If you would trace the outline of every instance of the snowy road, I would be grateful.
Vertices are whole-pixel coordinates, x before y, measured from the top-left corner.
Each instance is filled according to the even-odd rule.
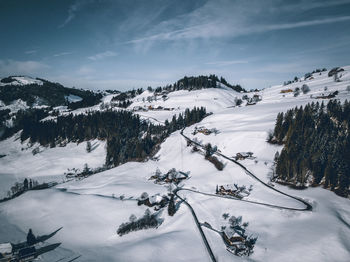
[[[202,225],[199,221],[197,216],[194,210],[190,204],[183,198],[178,195],[178,192],[184,190],[204,195],[223,198],[255,204],[261,205],[269,207],[276,208],[283,210],[302,211],[312,211],[312,205],[304,200],[294,196],[288,194],[274,188],[265,183],[251,172],[243,165],[235,160],[222,154],[217,152],[213,153],[224,158],[240,166],[245,172],[247,174],[265,186],[281,194],[296,200],[296,201],[300,202],[305,205],[305,208],[294,208],[281,206],[265,203],[255,201],[240,199],[232,197],[222,196],[217,195],[198,191],[190,189],[184,188],[179,188],[173,193],[186,204],[189,208],[191,212],[201,236],[207,250],[212,261],[216,262],[216,259],[214,255],[206,237],[202,229]],[[183,128],[180,133],[186,140],[204,149],[204,146],[190,139],[190,138],[183,134],[184,128]]]

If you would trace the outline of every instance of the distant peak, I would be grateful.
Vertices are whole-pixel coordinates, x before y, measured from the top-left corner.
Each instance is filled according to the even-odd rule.
[[[0,80],[0,84],[1,86],[10,85],[28,85],[33,84],[42,85],[43,83],[44,82],[40,79],[36,79],[28,76],[11,76],[3,78]]]

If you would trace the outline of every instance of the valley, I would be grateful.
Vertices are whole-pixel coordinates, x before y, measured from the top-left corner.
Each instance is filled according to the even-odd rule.
[[[329,71],[318,72],[285,86],[281,85],[250,92],[237,91],[219,81],[214,88],[206,88],[174,90],[157,94],[156,90],[146,90],[133,96],[126,93],[131,103],[126,109],[113,105],[112,99],[116,94],[101,94],[101,101],[88,107],[66,108],[62,105],[51,111],[45,121],[54,121],[60,116],[126,111],[138,117],[148,125],[143,131],[148,132],[152,125],[169,128],[175,115],[174,127],[160,141],[158,150],[152,155],[139,159],[106,165],[108,135],[78,140],[56,139],[56,146],[43,145],[29,137],[22,141],[20,130],[0,142],[0,183],[1,196],[5,196],[13,184],[28,178],[42,182],[57,182],[56,186],[47,189],[35,191],[31,190],[15,198],[0,204],[0,242],[17,241],[24,239],[29,227],[39,234],[64,227],[52,240],[63,244],[54,251],[41,256],[43,261],[55,261],[81,256],[79,261],[296,261],[296,253],[299,261],[346,261],[350,253],[350,217],[349,200],[319,186],[298,190],[271,181],[275,165],[274,158],[277,151],[281,152],[283,145],[267,143],[269,133],[274,127],[278,113],[313,102],[329,102],[318,97],[338,91],[335,98],[343,103],[350,98],[350,66],[345,66],[338,82],[328,75]],[[227,250],[225,243],[217,232],[229,221],[223,217],[227,213],[229,217],[242,217],[243,221],[249,223],[246,229],[249,236],[257,238],[250,256],[237,256]],[[117,235],[117,228],[133,215],[140,218],[148,209],[162,220],[157,227],[134,231],[122,236]],[[170,216],[165,208],[158,210],[136,203],[145,191],[149,196],[175,194],[177,209],[174,215]],[[158,184],[149,179],[158,170],[164,174],[173,168],[190,176],[177,184],[171,183]],[[235,185],[253,188],[248,195],[241,198],[217,195],[216,190],[217,185]],[[196,123],[185,125],[179,119],[185,115],[186,109],[205,107],[208,114]],[[66,178],[68,173],[83,171],[85,163],[91,169],[105,168],[87,177]],[[206,146],[209,142],[215,150],[208,153],[222,163],[222,171],[206,157]],[[254,157],[236,160],[235,156],[240,152],[252,152]],[[306,93],[295,94],[305,83],[311,89]],[[11,109],[24,103],[13,102]],[[92,147],[88,153],[88,142]],[[293,92],[281,92],[288,89]]]

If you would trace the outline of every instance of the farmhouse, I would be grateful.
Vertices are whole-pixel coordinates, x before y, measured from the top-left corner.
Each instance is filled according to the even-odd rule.
[[[280,93],[290,93],[294,91],[291,89],[283,89],[285,90],[281,90]]]
[[[238,154],[237,152],[235,159],[238,160],[243,160],[247,158],[252,158],[253,154],[252,152],[239,152]]]
[[[219,187],[217,186],[216,190],[216,194],[221,195],[225,195],[230,196],[241,199],[250,195],[250,192],[246,190],[246,187],[244,186],[240,187],[235,184],[233,186],[231,185],[222,185]]]

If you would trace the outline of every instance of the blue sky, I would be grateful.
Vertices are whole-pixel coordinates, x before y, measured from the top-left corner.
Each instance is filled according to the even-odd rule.
[[[288,80],[318,68],[350,65],[350,0],[296,0],[292,1],[280,0],[102,0],[0,0],[0,76],[17,75],[29,75],[59,82],[67,86],[95,89],[116,89],[123,90],[142,87],[163,85],[174,82],[185,75],[214,74],[225,77],[229,82],[241,84],[245,89],[264,88]]]

